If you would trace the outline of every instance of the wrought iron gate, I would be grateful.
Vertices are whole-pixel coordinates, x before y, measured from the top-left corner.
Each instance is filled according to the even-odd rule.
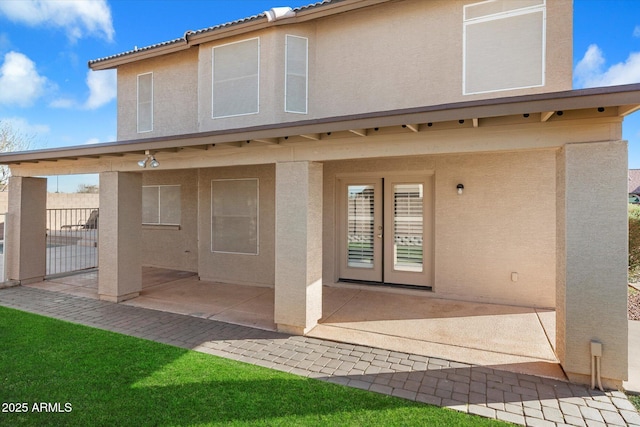
[[[47,209],[46,266],[46,272],[47,276],[86,270],[98,267],[98,240],[99,208],[66,208],[64,209]]]

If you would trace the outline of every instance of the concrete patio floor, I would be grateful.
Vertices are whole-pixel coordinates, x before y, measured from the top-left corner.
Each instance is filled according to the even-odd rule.
[[[440,299],[413,293],[407,294],[390,292],[385,289],[346,285],[342,287],[323,287],[323,319],[307,336],[415,354],[504,369],[508,371],[559,379],[566,379],[555,357],[552,346],[555,341],[555,311],[491,304],[483,304]],[[182,314],[267,330],[276,330],[273,318],[274,292],[272,288],[223,284],[201,281],[194,273],[147,267],[143,269],[143,289],[139,297],[121,304]],[[98,271],[56,278],[28,286],[97,299]]]

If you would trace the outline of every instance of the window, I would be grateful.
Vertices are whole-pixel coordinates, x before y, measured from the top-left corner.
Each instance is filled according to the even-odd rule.
[[[212,180],[212,192],[211,196],[212,204],[212,252],[219,252],[258,255],[258,196],[259,190],[258,179],[225,179],[225,180]]]
[[[255,38],[244,41],[219,46],[212,48],[212,117],[217,118],[259,113],[259,39]]]
[[[286,40],[285,79],[285,112],[298,113],[307,114],[308,86],[308,39],[303,37],[287,35]]]
[[[546,15],[545,0],[493,0],[464,6],[463,94],[472,94],[543,86],[545,78],[545,27]]]
[[[143,186],[142,191],[142,220],[143,224],[170,225],[180,225],[181,221],[181,189],[180,185],[156,185],[152,186]]]
[[[153,73],[139,74],[137,80],[137,132],[139,133],[153,131]]]

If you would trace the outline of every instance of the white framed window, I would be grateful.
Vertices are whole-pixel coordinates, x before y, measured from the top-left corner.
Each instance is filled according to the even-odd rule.
[[[137,75],[137,132],[140,133],[149,132],[153,130],[153,72],[148,73]]]
[[[245,40],[218,46],[212,48],[212,118],[218,118],[254,114],[259,113],[259,78],[260,44],[259,38]]]
[[[491,0],[464,6],[463,31],[463,94],[466,95],[545,86],[546,27],[546,0]]]
[[[286,35],[285,48],[285,112],[307,114],[308,102],[308,38],[291,35]]]
[[[181,185],[151,185],[142,187],[142,223],[153,225],[180,225],[181,221]]]
[[[211,197],[212,226],[211,231],[211,251],[215,253],[227,253],[257,255],[259,247],[258,234],[259,229],[258,225],[259,219],[258,213],[259,181],[255,178],[247,179],[228,179],[212,180]]]

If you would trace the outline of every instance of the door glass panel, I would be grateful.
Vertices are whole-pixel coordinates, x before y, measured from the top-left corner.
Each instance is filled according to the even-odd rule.
[[[415,183],[417,184],[394,184],[393,189],[394,211],[393,211],[394,257],[393,268],[397,271],[423,272],[423,184]]]
[[[370,269],[374,268],[374,185],[349,185],[347,193],[348,201],[348,240],[347,263],[349,267],[364,268]]]

